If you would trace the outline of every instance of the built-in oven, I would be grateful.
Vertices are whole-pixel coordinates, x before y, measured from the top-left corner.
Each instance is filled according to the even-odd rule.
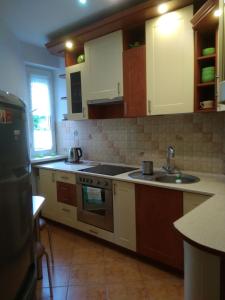
[[[112,184],[112,180],[106,178],[87,175],[76,175],[77,189],[77,217],[79,221],[92,225],[105,230],[112,232],[114,231],[113,216],[113,201]]]

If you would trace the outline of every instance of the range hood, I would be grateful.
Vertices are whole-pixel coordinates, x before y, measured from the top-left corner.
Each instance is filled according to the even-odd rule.
[[[93,107],[93,105],[97,106],[98,104],[98,106],[103,105],[108,105],[119,104],[123,103],[123,97],[116,97],[114,98],[106,98],[102,99],[88,100],[87,103],[88,105],[92,105]]]

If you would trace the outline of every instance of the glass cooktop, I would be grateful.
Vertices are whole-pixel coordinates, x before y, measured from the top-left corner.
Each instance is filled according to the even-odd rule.
[[[80,170],[79,171],[91,173],[106,175],[113,176],[117,175],[131,171],[135,170],[138,168],[134,168],[122,166],[111,165],[101,164],[103,165],[99,165],[92,167]]]

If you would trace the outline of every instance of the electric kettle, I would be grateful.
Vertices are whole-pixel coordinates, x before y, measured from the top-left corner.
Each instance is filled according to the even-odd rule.
[[[79,163],[80,159],[82,156],[82,149],[80,148],[72,147],[69,149],[68,156],[68,162],[75,163]]]

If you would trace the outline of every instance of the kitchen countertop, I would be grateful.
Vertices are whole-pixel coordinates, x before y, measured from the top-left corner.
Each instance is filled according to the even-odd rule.
[[[91,175],[129,182],[136,183],[182,191],[203,194],[212,196],[212,197],[185,215],[174,223],[175,228],[187,239],[198,245],[213,251],[223,254],[225,253],[225,175],[214,175],[192,172],[187,172],[200,178],[200,182],[189,184],[180,184],[162,183],[154,181],[148,181],[140,179],[135,179],[128,176],[129,172],[118,175],[114,176],[86,173],[84,175]],[[83,163],[77,164],[67,164],[61,161],[62,162],[56,162],[45,164],[35,166],[35,167],[53,170],[78,173],[84,174],[83,172],[78,172],[82,169],[88,168],[96,163],[94,162],[84,161]]]

